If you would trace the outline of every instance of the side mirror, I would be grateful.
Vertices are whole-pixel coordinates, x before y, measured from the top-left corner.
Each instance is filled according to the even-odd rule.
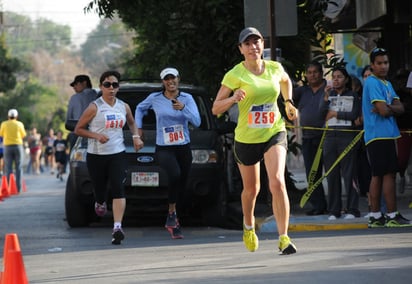
[[[65,128],[70,131],[74,131],[76,125],[78,121],[79,120],[67,120],[65,123]]]
[[[233,133],[237,125],[236,123],[229,121],[224,121],[218,120],[217,123],[217,129],[219,134],[222,134]]]

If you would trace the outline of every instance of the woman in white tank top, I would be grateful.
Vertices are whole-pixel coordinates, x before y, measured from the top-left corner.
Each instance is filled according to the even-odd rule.
[[[78,122],[75,129],[75,134],[84,137],[88,138],[87,163],[89,173],[94,184],[95,206],[95,211],[98,216],[105,216],[107,209],[106,201],[107,197],[107,184],[109,184],[110,191],[110,196],[113,198],[112,205],[114,224],[112,236],[112,244],[119,245],[124,238],[124,233],[121,226],[126,204],[123,181],[126,173],[126,164],[124,156],[125,147],[123,133],[123,128],[126,122],[133,135],[134,148],[138,151],[143,147],[143,142],[138,134],[138,130],[135,124],[134,117],[128,104],[115,97],[119,88],[120,74],[116,71],[105,71],[100,78],[100,88],[103,95],[91,103],[83,113]]]

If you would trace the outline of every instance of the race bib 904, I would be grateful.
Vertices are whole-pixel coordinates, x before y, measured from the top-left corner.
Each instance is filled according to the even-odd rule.
[[[183,129],[183,125],[172,125],[174,126],[164,127],[163,130],[163,135],[164,143],[167,145],[171,145],[178,144],[182,142],[184,142],[185,138]]]

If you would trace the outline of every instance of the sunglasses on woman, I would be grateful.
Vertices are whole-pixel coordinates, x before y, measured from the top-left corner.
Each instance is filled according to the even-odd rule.
[[[103,81],[102,86],[106,88],[110,88],[111,85],[113,88],[119,88],[119,83],[117,82],[106,82],[108,81],[104,82]]]

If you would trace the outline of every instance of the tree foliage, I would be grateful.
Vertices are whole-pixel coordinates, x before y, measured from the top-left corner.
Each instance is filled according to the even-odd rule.
[[[64,114],[62,117],[61,113],[66,111],[65,105],[63,105],[59,102],[60,98],[55,94],[57,90],[47,87],[40,83],[34,78],[31,77],[18,83],[14,89],[10,90],[4,95],[0,97],[0,107],[1,121],[7,118],[7,113],[8,109],[14,108],[18,109],[19,115],[19,119],[24,122],[26,128],[37,127],[40,132],[45,133],[51,127],[55,129],[59,129],[66,118]]]
[[[5,92],[0,94],[0,115],[7,115],[8,108],[17,108],[20,113],[19,117],[27,127],[36,126],[41,133],[46,133],[49,128],[60,129],[64,122],[68,101],[74,90],[69,84],[77,74],[89,74],[95,84],[102,71],[111,68],[118,68],[125,58],[131,58],[130,54],[124,55],[131,47],[134,33],[126,30],[123,23],[114,16],[112,20],[103,19],[96,28],[89,34],[86,42],[79,48],[70,43],[71,30],[69,26],[61,25],[42,18],[33,21],[28,17],[6,11],[4,19],[4,44],[0,45],[0,90]],[[19,57],[18,61],[10,56]]]
[[[111,69],[120,69],[126,58],[130,58],[134,47],[133,40],[135,33],[131,29],[127,30],[122,21],[118,17],[114,17],[111,19],[102,19],[94,31],[88,34],[87,40],[81,45],[80,52],[83,63],[90,71],[91,77],[98,78],[104,70]]]
[[[7,35],[6,41],[12,55],[18,57],[26,55],[30,52],[35,52],[41,50],[47,50],[50,54],[54,55],[63,49],[68,49],[71,45],[71,28],[67,25],[61,25],[49,20],[42,18],[40,18],[34,21],[28,17],[11,12],[5,12],[5,20],[6,24],[5,27]]]
[[[14,88],[17,82],[16,78],[16,74],[21,67],[21,63],[18,59],[14,57],[10,57],[5,45],[4,36],[1,36],[0,39],[0,93],[5,92]]]
[[[148,79],[159,79],[159,73],[165,66],[174,66],[180,71],[183,81],[200,84],[215,92],[225,72],[241,59],[237,47],[237,35],[243,27],[243,0],[200,0],[196,1],[186,0],[154,1],[121,1],[95,0],[88,5],[89,11],[96,10],[101,16],[112,17],[116,12],[125,24],[136,31],[135,43],[136,49],[134,56],[129,61],[131,68],[126,69],[127,77],[136,77]]]
[[[58,129],[64,122],[65,116],[60,114],[65,112],[69,96],[73,91],[69,83],[78,71],[71,66],[82,66],[80,61],[76,60],[76,56],[69,53],[70,33],[70,27],[59,25],[44,19],[32,21],[27,17],[10,12],[5,12],[3,40],[0,46],[0,54],[6,55],[6,59],[0,59],[0,83],[1,89],[4,93],[0,94],[0,113],[2,120],[7,118],[7,109],[16,108],[19,112],[19,119],[28,127],[36,126],[43,134],[51,127]]]
[[[342,55],[336,53],[333,47],[333,37],[331,33],[330,19],[325,18],[324,13],[328,5],[337,5],[334,0],[314,0],[310,1],[306,0],[297,1],[300,13],[299,21],[300,27],[299,34],[304,38],[305,38],[310,48],[311,53],[310,60],[314,60],[319,62],[327,69],[337,66],[345,66],[346,64]]]
[[[114,68],[122,72],[124,78],[159,79],[159,71],[167,66],[173,66],[179,69],[183,81],[201,85],[209,89],[211,96],[215,95],[224,74],[242,59],[237,46],[237,35],[244,25],[243,0],[170,0],[149,1],[89,0],[86,11],[96,11],[100,16],[105,17],[80,48],[81,59],[77,50],[70,42],[70,27],[59,25],[44,19],[32,21],[27,17],[7,12],[5,16],[5,29],[7,48],[0,46],[0,57],[2,66],[0,88],[12,89],[16,83],[15,78],[19,77],[22,85],[2,95],[1,102],[3,107],[12,102],[18,102],[29,110],[42,111],[35,104],[45,102],[56,104],[49,108],[53,116],[37,115],[32,117],[46,120],[40,124],[45,127],[57,118],[64,112],[69,97],[73,91],[68,85],[75,75],[81,73],[90,74],[94,79],[98,77],[103,69]],[[328,0],[298,0],[298,24],[299,34],[294,37],[277,37],[277,46],[282,49],[284,64],[292,78],[299,80],[306,64],[313,58],[320,60],[326,66],[340,63],[339,59],[327,45],[331,44],[326,21],[323,21],[322,9]],[[31,84],[43,85],[46,89],[36,88],[47,94],[55,93],[50,97],[36,96]],[[37,98],[36,102],[18,99],[23,93],[28,96]],[[25,72],[17,71],[20,63],[26,66]],[[8,53],[22,59],[23,63],[7,56]],[[33,93],[24,91],[28,87]],[[134,48],[130,43],[133,39]],[[119,17],[124,24],[120,23]]]
[[[124,23],[136,31],[137,35],[135,39],[136,48],[134,56],[130,60],[127,74],[142,78],[158,78],[159,71],[166,66],[173,66],[179,69],[184,81],[203,85],[210,89],[212,95],[215,93],[225,72],[241,60],[237,45],[237,35],[244,26],[243,0],[204,0],[192,1],[188,0],[132,1],[92,0],[85,10],[97,12],[101,16],[111,18],[117,13]],[[343,64],[343,60],[333,50],[328,24],[322,14],[329,2],[334,0],[297,0],[298,16],[298,36],[277,38],[277,46],[282,49],[283,63],[293,79],[300,80],[306,64],[312,60],[317,60],[327,67]]]

